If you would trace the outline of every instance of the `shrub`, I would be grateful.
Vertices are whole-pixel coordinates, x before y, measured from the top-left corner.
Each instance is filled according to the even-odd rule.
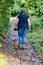
[[[33,44],[32,45],[35,50],[35,51],[40,53],[39,57],[42,59],[43,57],[43,47],[41,47],[40,43],[36,41],[33,40]]]
[[[39,35],[35,32],[31,33],[29,33],[30,38],[34,39],[38,38]]]
[[[19,11],[15,10],[11,12],[11,16],[13,17],[18,15],[19,13]]]
[[[33,21],[31,24],[31,30],[34,30],[38,28],[41,28],[41,24],[39,22]]]
[[[41,45],[37,42],[34,44],[32,44],[34,49],[36,49],[34,50],[40,52],[41,50]]]
[[[43,16],[39,17],[39,19],[42,23],[43,21]]]
[[[36,30],[28,33],[27,37],[33,39],[43,39],[43,29],[36,29]]]

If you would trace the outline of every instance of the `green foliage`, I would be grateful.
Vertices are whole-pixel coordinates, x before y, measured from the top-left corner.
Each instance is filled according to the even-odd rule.
[[[11,13],[11,9],[10,9],[13,5],[14,4],[14,0],[7,0],[9,1],[5,0],[1,0],[0,3],[0,40],[3,40],[4,36],[5,38],[6,33],[8,30],[10,26],[9,17],[10,19]],[[3,35],[3,33],[4,33],[4,34]]]
[[[43,58],[43,46],[41,46],[41,41],[43,45],[43,40],[42,42],[43,36],[43,29],[41,29],[43,28],[39,29],[29,32],[28,36],[29,37],[27,38],[32,40],[32,45],[35,50],[35,51],[40,53],[40,57]]]
[[[34,30],[38,28],[41,28],[41,24],[39,22],[33,21],[31,24],[31,30]]]
[[[34,1],[30,0],[15,0],[16,5],[19,5],[20,11],[22,8],[26,10],[27,14],[29,14],[31,16],[39,16],[43,15],[43,0],[38,1],[40,0],[32,0]],[[18,6],[17,7],[18,9]]]
[[[34,41],[33,39],[33,44],[32,45],[35,50],[35,51],[40,53],[40,57],[43,58],[43,48],[38,41]]]
[[[29,33],[30,38],[36,39],[34,38],[39,38],[40,35],[39,35],[35,32],[31,33]]]
[[[28,36],[29,38],[34,39],[43,39],[43,29],[39,29],[41,30],[36,30],[29,33]]]
[[[11,16],[13,17],[18,15],[20,12],[17,10],[15,10],[11,12]]]
[[[32,44],[35,50],[39,52],[41,49],[41,45],[37,42],[34,44]]]
[[[6,59],[4,59],[4,55],[1,55],[0,53],[0,65],[8,65],[8,61],[7,63]]]
[[[42,23],[43,21],[43,16],[39,17],[39,19]]]
[[[41,16],[39,17],[40,23],[42,26],[43,28],[43,16]]]
[[[41,47],[41,55],[43,59],[43,47]]]

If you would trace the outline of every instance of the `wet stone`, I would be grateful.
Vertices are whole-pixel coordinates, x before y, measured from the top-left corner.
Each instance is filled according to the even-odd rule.
[[[23,62],[25,63],[21,63],[21,65],[32,65],[32,62],[27,63],[29,62],[27,62]]]
[[[30,61],[32,59],[28,56],[21,56],[21,60],[22,59],[25,61]]]
[[[31,59],[33,63],[34,61],[35,63],[36,59],[34,57]]]

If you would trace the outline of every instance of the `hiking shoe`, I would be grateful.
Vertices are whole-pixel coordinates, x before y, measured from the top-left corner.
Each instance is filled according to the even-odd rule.
[[[18,45],[19,48],[22,49],[22,45]]]
[[[26,48],[24,44],[22,47],[23,50]]]
[[[24,44],[23,47],[24,48],[26,48]]]

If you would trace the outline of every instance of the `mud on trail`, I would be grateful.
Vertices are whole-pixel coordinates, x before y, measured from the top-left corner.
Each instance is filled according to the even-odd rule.
[[[3,53],[1,49],[1,54],[4,55],[4,60],[5,58],[8,63],[8,65],[40,65],[40,61],[36,54],[35,53],[33,49],[29,43],[28,42],[26,47],[28,48],[23,50],[18,48],[19,49],[12,49],[12,51],[8,50],[10,51],[6,50],[5,50]]]

